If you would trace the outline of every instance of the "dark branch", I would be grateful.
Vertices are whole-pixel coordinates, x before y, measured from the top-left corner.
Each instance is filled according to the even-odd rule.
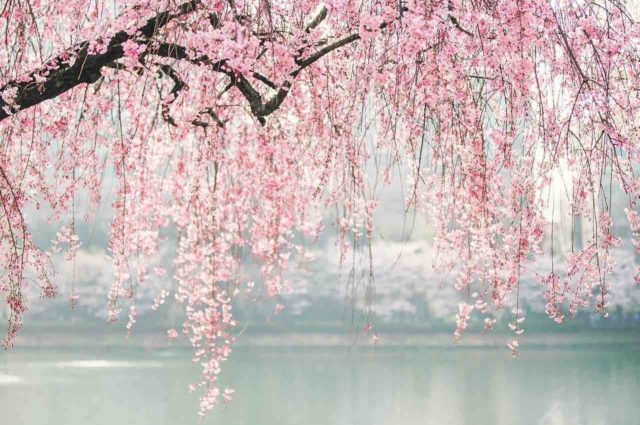
[[[177,60],[184,60],[196,65],[203,65],[208,67],[212,70],[218,72],[223,72],[228,74],[231,72],[226,65],[226,60],[213,61],[212,59],[205,55],[193,57],[189,54],[187,49],[183,46],[171,43],[159,43],[159,44],[150,46],[143,54],[145,56],[150,54]]]
[[[461,26],[457,18],[451,15],[449,15],[449,18],[453,24],[455,28],[462,32],[471,37],[474,37],[474,34]]]
[[[308,32],[313,29],[317,27],[326,17],[328,12],[326,7],[322,6],[321,8],[311,21],[305,26],[305,31]]]
[[[160,71],[166,75],[172,80],[174,84],[172,88],[169,93],[169,97],[166,102],[162,102],[162,115],[163,119],[171,125],[176,126],[175,120],[171,116],[169,113],[169,106],[175,101],[177,97],[179,92],[187,86],[174,69],[169,65],[164,64],[159,66]]]
[[[295,77],[300,71],[314,63],[320,59],[327,54],[339,48],[354,42],[360,39],[360,34],[351,34],[336,41],[326,46],[312,54],[304,59],[297,59],[296,63],[301,67],[291,75]]]
[[[454,7],[451,1],[449,1],[447,7],[449,12],[448,17],[450,21],[451,21],[455,28],[462,32],[471,37],[474,37],[474,34],[463,27],[460,23],[458,19],[454,16],[452,14],[454,11]]]
[[[266,77],[256,71],[250,74],[276,92],[265,101],[259,91],[254,88],[244,75],[230,68],[225,59],[215,61],[205,55],[193,57],[184,46],[171,43],[158,43],[150,40],[160,29],[173,19],[193,11],[200,4],[200,0],[193,0],[179,6],[174,12],[165,11],[152,18],[135,33],[139,42],[149,43],[148,47],[139,59],[143,64],[149,55],[188,61],[194,65],[205,66],[214,72],[220,72],[231,78],[228,88],[236,87],[248,102],[251,112],[261,124],[265,125],[265,118],[279,108],[289,93],[293,81],[302,70],[316,62],[329,53],[361,39],[358,33],[345,36],[329,44],[325,39],[314,46],[318,50],[306,57],[302,57],[304,49],[294,58],[298,66],[279,87]],[[38,104],[66,92],[83,83],[94,83],[101,78],[101,69],[105,67],[119,67],[116,61],[124,56],[122,44],[134,37],[127,32],[119,31],[110,41],[105,53],[88,55],[88,42],[81,43],[74,48],[71,53],[65,52],[53,60],[58,69],[49,74],[43,82],[37,83],[36,77],[43,71],[39,70],[30,74],[29,82],[11,82],[0,89],[0,93],[8,88],[17,88],[17,94],[14,105],[8,105],[0,97],[0,121],[17,112]],[[169,114],[168,107],[186,85],[170,65],[160,65],[160,69],[175,83],[169,95],[173,98],[163,107],[163,118],[172,125],[176,125]],[[327,10],[323,7],[305,27],[306,32],[315,28],[326,18]],[[224,125],[210,107],[198,115],[208,114],[220,128]],[[220,23],[217,16],[209,15],[209,22],[216,28]],[[205,127],[209,124],[197,118],[192,124]],[[72,66],[67,62],[71,54],[76,57]],[[388,23],[383,23],[378,29],[385,29]]]
[[[253,72],[252,76],[274,90],[278,88],[277,85],[270,80],[268,78],[257,72]]]
[[[207,108],[201,112],[197,115],[201,116],[205,114],[212,118],[218,127],[223,128],[225,124],[217,115],[213,109],[214,108]],[[205,128],[209,126],[209,123],[200,119],[196,119],[192,121],[193,126],[194,125]]]
[[[122,44],[133,37],[129,32],[121,31],[113,36],[104,53],[92,55],[88,53],[89,42],[85,41],[77,45],[69,51],[62,53],[40,69],[30,74],[27,82],[19,81],[10,82],[0,89],[0,93],[13,88],[18,90],[13,104],[9,105],[0,96],[0,121],[18,112],[58,96],[70,90],[83,83],[91,84],[99,80],[101,76],[101,69],[124,56]],[[192,0],[181,5],[174,11],[165,11],[148,20],[145,24],[137,30],[137,36],[149,38],[156,34],[158,30],[167,25],[170,21],[193,11],[200,4],[200,0]],[[40,77],[54,65],[54,70],[49,73],[42,82],[37,82],[36,76]],[[74,56],[75,60],[71,66],[69,61]]]

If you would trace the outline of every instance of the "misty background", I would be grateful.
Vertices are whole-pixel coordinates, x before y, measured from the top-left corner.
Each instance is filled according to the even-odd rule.
[[[459,302],[467,297],[454,289],[455,276],[434,271],[432,233],[425,213],[413,210],[405,211],[406,188],[396,175],[390,185],[379,188],[374,196],[382,202],[375,214],[375,227],[372,245],[374,278],[372,303],[365,304],[364,295],[368,280],[359,278],[370,271],[366,258],[340,265],[336,219],[329,212],[324,219],[324,229],[318,240],[303,242],[311,258],[292,262],[287,274],[292,291],[271,299],[261,289],[258,268],[248,260],[243,274],[255,278],[256,288],[250,292],[242,290],[234,305],[234,314],[243,332],[277,331],[322,332],[340,332],[357,330],[370,320],[375,330],[394,332],[434,331],[452,333]],[[66,260],[63,253],[52,257],[56,273],[52,278],[59,292],[54,300],[41,298],[36,288],[27,288],[29,310],[25,318],[25,331],[69,325],[96,327],[105,324],[107,316],[107,294],[113,281],[113,271],[107,249],[111,215],[111,176],[106,175],[103,198],[97,212],[90,222],[82,221],[84,200],[77,199],[76,231],[82,241],[75,264]],[[640,328],[640,287],[633,278],[640,259],[630,241],[632,237],[624,211],[626,198],[617,192],[613,197],[614,234],[622,239],[621,245],[613,250],[616,260],[609,299],[609,317],[604,319],[594,310],[582,310],[563,325],[556,325],[544,312],[543,288],[529,271],[521,277],[520,304],[527,316],[525,331],[556,331],[595,328]],[[137,286],[135,302],[139,317],[134,329],[181,329],[183,307],[174,300],[175,283],[172,279],[171,265],[176,235],[169,230],[164,232],[168,239],[162,245],[160,262],[168,272]],[[557,198],[556,208],[547,214],[554,224],[555,271],[562,277],[563,259],[561,253],[569,251],[571,246],[571,209],[565,196],[567,182],[556,182],[545,196]],[[34,210],[25,213],[35,240],[43,248],[49,248],[61,225],[70,223],[70,216],[50,222],[50,211]],[[542,245],[545,255],[538,258],[531,268],[544,276],[551,271],[551,241],[549,228]],[[574,243],[578,244],[591,230],[588,221],[579,219]],[[497,314],[496,331],[508,331],[509,310]],[[469,331],[483,329],[483,318],[474,310]],[[123,308],[116,329],[124,329],[130,300],[123,300]],[[71,310],[69,300],[73,284],[79,297],[76,307]],[[154,312],[151,307],[164,290],[167,300]],[[6,307],[0,310],[0,322],[7,321]]]

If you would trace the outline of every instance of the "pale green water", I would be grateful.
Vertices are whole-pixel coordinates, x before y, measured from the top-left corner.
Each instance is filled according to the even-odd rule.
[[[349,354],[343,349],[265,349],[238,349],[226,369],[226,378],[237,391],[233,402],[205,420],[206,424],[279,425],[467,425],[508,425],[527,424],[574,425],[589,424],[640,425],[640,352],[629,349],[612,350],[594,349],[525,349],[516,361],[501,349],[379,349]],[[136,351],[64,352],[41,349],[0,354],[0,424],[35,425],[127,425],[131,424],[168,425],[197,424],[197,398],[185,388],[198,375],[186,352],[143,353]]]

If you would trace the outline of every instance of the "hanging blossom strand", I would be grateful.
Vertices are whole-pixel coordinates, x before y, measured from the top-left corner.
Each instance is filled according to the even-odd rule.
[[[366,261],[375,262],[373,217],[378,203],[370,165],[375,162],[378,180],[388,183],[396,169],[406,170],[409,190],[405,208],[416,207],[426,214],[433,229],[435,253],[429,260],[468,298],[459,307],[454,338],[459,339],[474,316],[481,316],[487,330],[496,324],[495,313],[506,308],[512,314],[510,350],[517,352],[525,318],[518,298],[521,278],[539,255],[555,255],[543,249],[553,223],[546,213],[558,170],[562,170],[572,217],[587,223],[591,233],[566,256],[564,271],[539,274],[548,317],[560,323],[582,308],[594,308],[605,316],[613,266],[612,249],[622,242],[613,233],[612,186],[628,200],[627,220],[639,247],[640,221],[637,215],[640,111],[639,28],[625,4],[616,0],[590,2],[527,0],[501,2],[454,0],[420,1],[194,0],[179,4],[167,0],[87,1],[48,2],[35,0],[0,3],[0,26],[5,48],[0,51],[0,291],[11,313],[5,346],[12,345],[28,306],[23,289],[38,284],[44,297],[54,297],[49,255],[34,243],[25,216],[47,205],[55,218],[72,217],[59,234],[53,249],[68,247],[72,261],[80,244],[74,230],[76,199],[87,199],[87,217],[95,214],[101,202],[103,173],[114,173],[113,212],[108,249],[116,275],[108,295],[109,321],[119,320],[128,311],[130,329],[136,321],[136,295],[157,273],[154,266],[163,245],[162,229],[178,229],[177,250],[170,269],[187,316],[181,331],[194,346],[194,359],[203,366],[202,380],[192,388],[202,390],[201,414],[230,399],[234,390],[222,388],[217,379],[233,343],[233,299],[254,286],[241,267],[248,257],[258,264],[265,293],[276,298],[296,285],[285,277],[290,261],[303,253],[301,237],[317,238],[324,211],[337,211],[340,259],[346,263],[349,253],[364,249]],[[368,270],[367,303],[374,298],[374,269]]]

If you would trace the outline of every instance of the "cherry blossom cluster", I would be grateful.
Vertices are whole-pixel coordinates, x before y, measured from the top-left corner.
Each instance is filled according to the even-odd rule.
[[[627,217],[638,247],[640,221],[637,216],[640,100],[640,30],[623,1],[469,0],[327,0],[193,0],[182,3],[166,0],[87,1],[10,0],[0,4],[0,26],[4,47],[0,53],[0,291],[11,313],[6,345],[12,345],[28,305],[22,289],[37,284],[45,297],[54,297],[49,254],[65,246],[71,262],[81,242],[74,233],[75,220],[95,217],[102,206],[105,176],[113,174],[111,231],[108,252],[116,274],[107,298],[112,322],[127,314],[129,331],[136,321],[136,293],[152,279],[168,274],[176,280],[175,298],[185,306],[186,318],[181,331],[169,330],[168,337],[186,336],[194,347],[194,360],[202,365],[201,414],[230,399],[234,390],[221,388],[218,377],[234,341],[233,299],[254,287],[242,265],[253,261],[260,266],[260,293],[275,298],[296,284],[285,276],[290,261],[306,257],[302,241],[317,238],[330,215],[339,233],[338,254],[342,262],[365,261],[366,304],[372,303],[375,288],[374,215],[379,206],[376,190],[398,172],[406,185],[405,208],[416,208],[428,216],[437,254],[428,260],[466,297],[456,318],[455,339],[460,338],[474,316],[481,316],[487,330],[494,328],[497,312],[507,308],[514,336],[508,346],[516,355],[524,318],[517,294],[521,278],[539,255],[561,256],[566,263],[562,277],[552,269],[539,277],[548,315],[559,324],[582,308],[593,308],[605,316],[613,262],[611,250],[621,242],[614,233],[613,193],[628,200]],[[553,221],[544,213],[551,205],[547,193],[561,186],[572,216],[585,222],[589,235],[567,253],[553,253]],[[51,219],[66,221],[51,249],[35,246],[27,222],[44,206],[53,211]],[[171,231],[178,233],[175,259],[161,269],[155,262]],[[162,292],[154,305],[157,309],[169,295]],[[360,288],[358,277],[352,272],[349,283]],[[75,211],[80,200],[86,209]]]

